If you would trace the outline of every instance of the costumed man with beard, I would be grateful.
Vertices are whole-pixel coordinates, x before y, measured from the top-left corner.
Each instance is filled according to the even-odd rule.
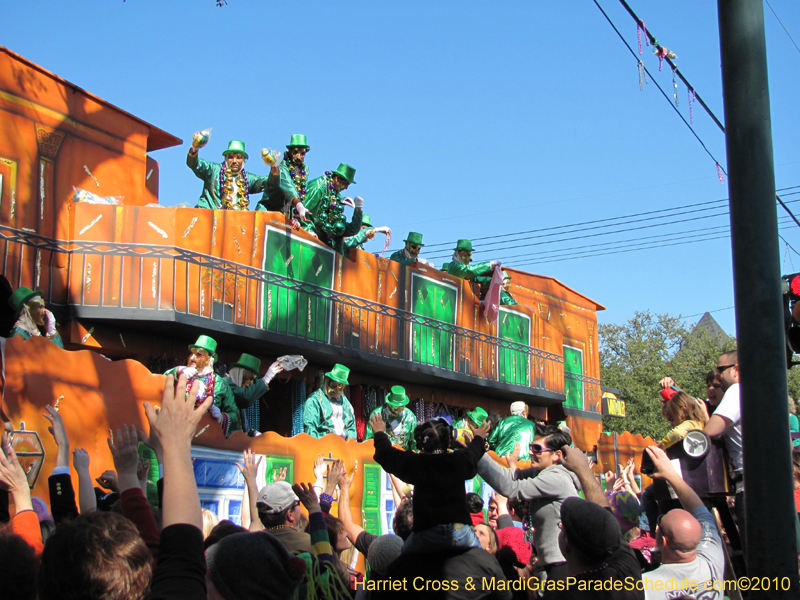
[[[409,232],[407,239],[404,240],[405,244],[405,249],[395,252],[390,256],[390,260],[399,262],[404,265],[414,265],[418,263],[433,267],[434,265],[429,261],[419,256],[421,249],[424,245],[422,242],[423,237],[421,233],[413,232]]]
[[[45,308],[45,304],[42,298],[43,292],[38,290],[34,291],[24,286],[20,286],[9,298],[8,303],[15,315],[16,321],[8,337],[20,335],[26,340],[32,337],[44,336],[58,346],[63,349],[64,345],[60,335],[56,329],[56,320],[52,313]]]
[[[373,415],[379,414],[386,425],[386,433],[393,444],[398,445],[409,451],[416,450],[413,433],[417,425],[417,419],[413,412],[405,406],[410,402],[403,386],[393,386],[390,393],[387,397],[384,405],[373,410],[369,417],[364,440],[371,439],[375,436],[371,424]]]
[[[165,375],[173,374],[177,377],[182,371],[187,377],[187,395],[195,381],[199,381],[200,385],[195,401],[195,408],[201,404],[207,396],[213,394],[214,400],[212,405],[207,411],[220,425],[227,439],[233,432],[241,429],[241,416],[233,394],[226,378],[218,375],[214,372],[214,363],[217,357],[217,344],[215,340],[205,335],[200,335],[195,343],[189,346],[190,355],[186,367],[176,367],[167,371]]]
[[[208,162],[198,157],[198,150],[207,144],[210,136],[208,130],[194,133],[192,144],[187,154],[187,164],[197,177],[204,181],[204,188],[196,208],[243,210],[248,210],[249,202],[249,194],[265,191],[268,178],[245,172],[244,163],[248,158],[243,141],[231,140],[227,149],[222,153],[226,160],[221,164]]]
[[[525,461],[530,460],[530,445],[536,435],[536,425],[527,418],[528,407],[524,401],[516,401],[511,404],[511,415],[501,420],[492,431],[487,441],[498,456],[504,456],[513,452],[515,445],[519,443],[519,460]]]
[[[354,413],[352,406],[344,393],[344,387],[348,385],[349,369],[341,364],[336,364],[331,371],[325,374],[321,388],[317,390],[305,401],[303,418],[304,432],[315,438],[320,438],[332,432],[346,440],[357,438]]]
[[[503,285],[500,293],[500,297],[501,305],[517,305],[518,303],[510,293],[511,283],[511,276],[503,269],[503,277],[504,275]]]
[[[284,369],[277,360],[270,366],[263,378],[259,378],[258,374],[262,360],[249,354],[242,353],[238,361],[231,366],[228,374],[229,384],[237,406],[241,412],[242,418],[242,429],[247,432],[249,436],[254,437],[260,435],[260,400],[269,390],[269,384],[275,376]]]
[[[299,220],[305,220],[308,212],[303,203],[307,192],[307,166],[304,161],[306,153],[310,151],[305,134],[293,134],[282,161],[277,165],[272,165],[266,188],[263,195],[256,208],[259,211],[270,211],[283,212],[293,219],[292,225],[295,229],[299,228]]]
[[[335,171],[326,171],[323,176],[315,179],[308,183],[305,205],[310,213],[310,219],[300,225],[341,254],[344,250],[343,241],[344,237],[356,235],[360,231],[362,222],[364,201],[361,197],[357,196],[351,200],[342,198],[341,192],[347,189],[350,185],[354,183],[355,169],[342,162]],[[354,211],[352,220],[348,223],[344,214],[344,207],[352,204]]]
[[[451,262],[443,264],[442,269],[450,274],[460,278],[475,282],[480,285],[482,295],[487,290],[491,282],[493,269],[501,264],[500,261],[494,260],[487,262],[476,263],[471,265],[472,261],[473,246],[471,240],[465,239],[460,239],[457,243]]]

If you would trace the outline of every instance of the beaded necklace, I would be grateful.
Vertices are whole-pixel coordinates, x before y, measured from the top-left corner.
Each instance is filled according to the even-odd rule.
[[[212,371],[204,375],[197,375],[195,378],[191,379],[187,382],[186,397],[188,399],[193,382],[198,380],[202,381],[205,386],[205,390],[206,396],[195,399],[195,408],[199,407],[205,400],[208,395],[214,395],[215,391],[215,384],[216,374]]]
[[[220,197],[222,200],[222,209],[248,210],[249,202],[249,183],[246,172],[243,170],[236,174],[229,174],[227,166],[224,162],[220,171],[219,181]],[[237,184],[236,199],[232,198],[234,180]]]
[[[284,163],[288,165],[288,170],[291,178],[298,192],[298,196],[301,202],[305,202],[306,192],[307,172],[305,162],[298,168],[291,159],[288,152],[284,152]]]
[[[317,225],[322,231],[330,236],[337,237],[343,235],[346,224],[344,213],[344,205],[339,194],[335,189],[330,170],[324,173],[324,182],[326,189],[318,219]]]

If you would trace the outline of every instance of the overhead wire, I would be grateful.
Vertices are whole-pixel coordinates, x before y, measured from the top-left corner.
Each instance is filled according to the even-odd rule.
[[[794,40],[793,38],[770,3],[769,0],[764,0],[778,21],[797,50],[800,52],[800,48]]]

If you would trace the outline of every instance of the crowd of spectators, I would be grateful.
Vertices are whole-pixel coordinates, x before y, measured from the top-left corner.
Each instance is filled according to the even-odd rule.
[[[713,512],[677,472],[667,452],[693,429],[714,428],[705,403],[677,389],[674,382],[664,382],[663,415],[674,427],[661,443],[646,450],[654,480],[665,482],[674,494],[674,503],[647,514],[649,488],[640,490],[634,459],[605,476],[605,490],[591,463],[563,428],[538,424],[529,449],[530,468],[517,469],[519,447],[506,456],[507,468],[486,454],[491,420],[466,420],[470,434],[462,443],[446,420],[428,421],[414,428],[413,450],[393,446],[380,411],[375,411],[369,424],[374,433],[375,459],[391,479],[396,509],[391,534],[370,534],[354,516],[351,489],[355,475],[343,461],[314,464],[315,482],[290,484],[284,468],[258,484],[260,458],[249,449],[238,465],[246,485],[240,526],[201,508],[190,451],[198,422],[213,400],[211,396],[195,407],[198,382],[188,391],[186,374],[168,375],[159,408],[145,404],[149,433],[125,424],[107,440],[115,466],[93,481],[89,475],[89,453],[77,447],[70,456],[70,440],[56,406],[45,407],[57,451],[56,466],[49,478],[49,504],[31,496],[28,479],[5,432],[0,455],[0,509],[8,523],[0,532],[0,573],[4,598],[28,600],[74,598],[121,600],[157,599],[386,598],[414,595],[435,598],[610,598],[637,599],[698,598],[722,600],[725,571],[724,542]],[[723,355],[708,390],[721,380],[725,396],[710,399],[716,416],[726,428],[739,425],[729,401],[738,377],[735,355]],[[148,463],[139,456],[139,442],[152,449],[159,464],[158,503],[150,504],[147,498]],[[478,474],[493,490],[484,514],[484,498],[464,488]],[[363,573],[350,558],[353,548],[365,558]],[[77,496],[70,475],[70,457],[78,478]],[[800,460],[795,460],[795,482],[800,491]],[[100,492],[95,483],[114,491]]]

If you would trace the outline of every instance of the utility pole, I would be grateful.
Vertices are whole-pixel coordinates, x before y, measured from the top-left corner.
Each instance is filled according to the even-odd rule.
[[[758,577],[761,591],[752,586],[748,598],[798,598],[798,551],[794,532],[796,516],[793,498],[792,466],[787,405],[787,389],[780,278],[780,264],[763,7],[762,0],[718,0],[718,5],[728,166],[735,304],[741,392],[741,415],[744,455],[744,477],[746,504],[746,549],[748,584]]]

